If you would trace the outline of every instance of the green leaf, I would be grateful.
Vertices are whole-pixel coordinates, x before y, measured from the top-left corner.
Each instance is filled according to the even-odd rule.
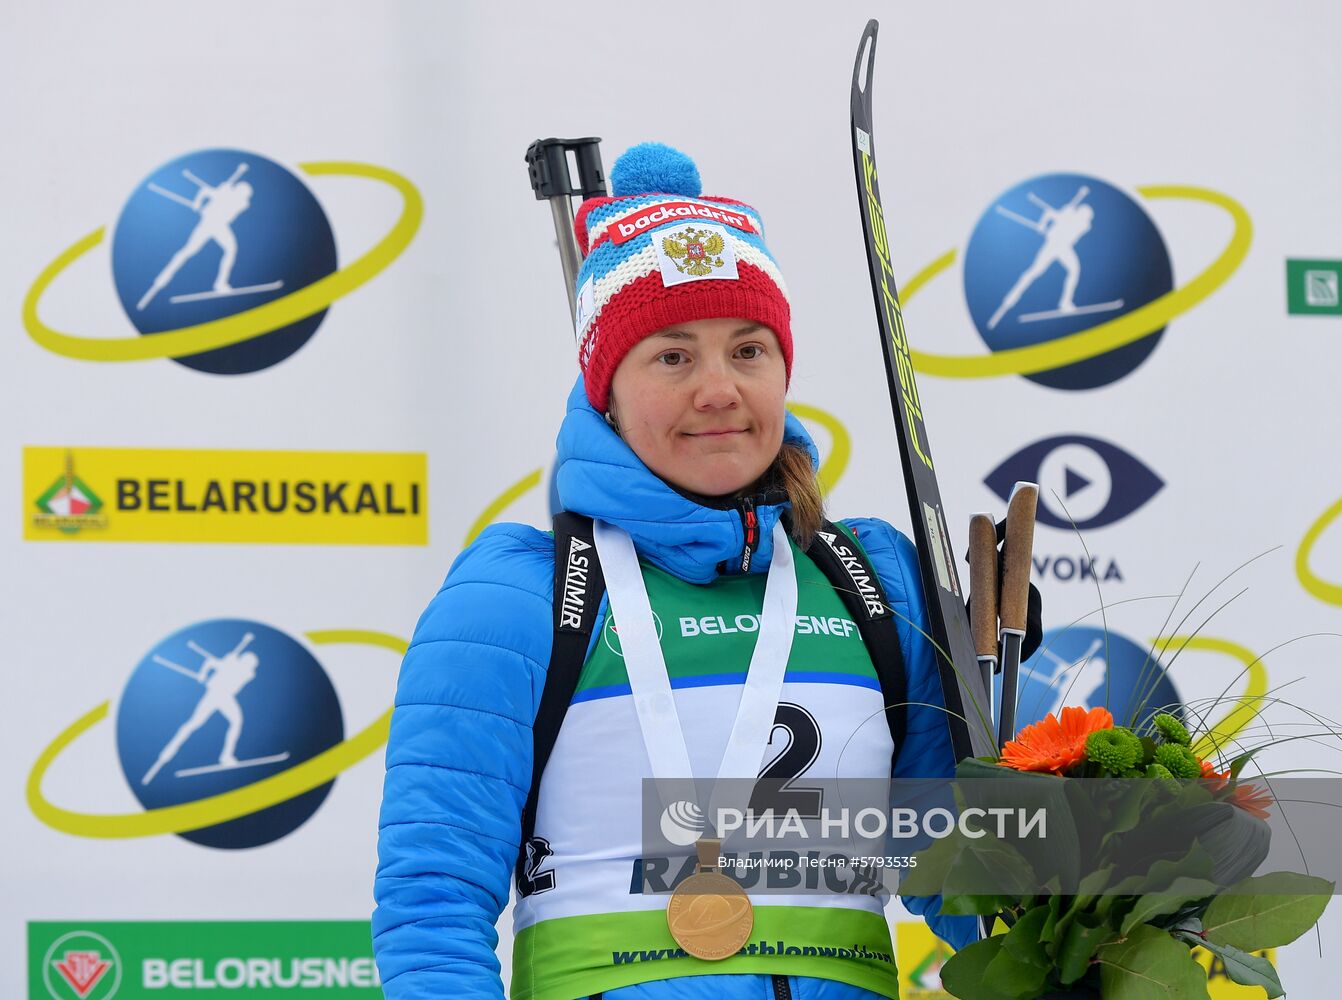
[[[1091,914],[1082,914],[1070,923],[1057,949],[1057,965],[1061,982],[1070,985],[1085,974],[1095,953],[1099,947],[1116,937],[1115,932]]]
[[[1281,997],[1285,995],[1275,968],[1268,959],[1231,946],[1217,944],[1194,935],[1183,935],[1187,941],[1205,948],[1220,957],[1228,977],[1237,984],[1249,986],[1259,986],[1265,989],[1270,1000]]]
[[[1101,965],[1101,992],[1105,1000],[1209,1000],[1206,972],[1192,957],[1190,950],[1166,932],[1146,924],[1140,924],[1123,939],[1102,946],[1096,953],[1096,959]]]
[[[1040,941],[1047,945],[1053,944],[1056,927],[1061,911],[1062,896],[1055,895],[1050,897],[1048,904],[1048,914],[1039,934]],[[1048,953],[1053,955],[1053,949],[1049,948]]]
[[[1271,836],[1270,828],[1267,822],[1241,809],[1232,806],[1226,819],[1197,834],[1198,841],[1208,849],[1215,862],[1211,878],[1222,885],[1230,885],[1253,874],[1268,855]]]
[[[1324,879],[1287,872],[1276,872],[1264,876],[1247,878],[1233,886],[1212,902],[1203,918],[1203,926],[1208,938],[1217,943],[1247,950],[1280,947],[1292,942],[1314,926],[1327,906],[1334,884]]]
[[[997,990],[1018,1000],[1030,1000],[1037,997],[1046,982],[1049,969],[1048,963],[1038,964],[1017,958],[1009,949],[1004,937],[1002,946],[984,969],[984,978]]]
[[[999,935],[979,940],[954,953],[945,963],[940,972],[941,983],[946,991],[962,1000],[1021,1000],[1015,994],[1002,992],[994,986],[990,986],[986,977],[986,969],[1002,950],[1004,937]]]
[[[1239,775],[1243,768],[1261,748],[1258,748],[1247,752],[1235,758],[1231,763],[1229,769],[1229,775],[1231,783],[1237,781]]]
[[[1200,843],[1194,842],[1184,856],[1178,859],[1157,861],[1151,867],[1148,874],[1148,884],[1151,889],[1165,890],[1181,877],[1210,880],[1214,866],[1214,858]]]
[[[1032,894],[1036,884],[1029,865],[1012,846],[994,838],[973,839],[964,837],[958,831],[918,853],[918,865],[904,874],[899,887],[899,896],[915,896],[942,895],[942,913],[948,915],[988,915],[1018,903],[1021,897]]]
[[[1005,807],[1015,816],[1022,810],[1028,818],[1041,809],[1046,819],[1046,831],[1033,826],[1029,835],[1019,836],[1014,823],[1008,824],[1002,840],[1023,857],[1032,872],[1031,885],[1045,883],[1056,874],[1064,884],[1074,884],[1080,864],[1080,841],[1074,821],[1074,812],[1069,806],[1069,787],[1076,782],[1053,775],[1021,772],[968,759],[958,764],[956,790],[969,806],[986,810]],[[989,819],[985,824],[995,839],[996,825]]]
[[[1147,894],[1140,897],[1121,925],[1121,933],[1126,934],[1139,924],[1146,923],[1154,918],[1175,913],[1191,903],[1216,894],[1219,888],[1216,884],[1204,879],[1181,877],[1175,879],[1166,891]]]
[[[1047,969],[1051,964],[1040,936],[1043,928],[1051,914],[1049,905],[1040,905],[1028,911],[1018,919],[1016,923],[1004,937],[1004,947],[1007,953],[1019,961]]]
[[[974,893],[942,894],[941,914],[947,916],[991,916],[999,913],[1015,904],[1016,898],[1011,896]]]
[[[917,866],[904,870],[900,879],[898,892],[900,896],[927,896],[939,893],[952,864],[963,846],[963,840],[958,833],[937,841],[916,853]]]

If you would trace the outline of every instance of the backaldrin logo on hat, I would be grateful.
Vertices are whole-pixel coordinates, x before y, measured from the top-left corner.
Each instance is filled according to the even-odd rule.
[[[755,229],[744,215],[692,202],[671,202],[650,207],[615,222],[615,232],[610,235],[611,242],[616,245],[622,245],[646,230],[683,217],[692,217],[726,224],[748,233],[756,233]]]

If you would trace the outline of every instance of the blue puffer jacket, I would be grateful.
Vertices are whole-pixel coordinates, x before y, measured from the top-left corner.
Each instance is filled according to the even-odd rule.
[[[389,1000],[500,1000],[502,993],[495,924],[507,904],[520,840],[520,817],[532,778],[532,724],[539,705],[551,650],[554,547],[551,536],[527,525],[496,523],[460,554],[420,621],[401,668],[387,753],[373,922],[374,945],[385,992]],[[557,487],[564,508],[617,524],[629,532],[641,557],[688,582],[709,583],[724,566],[738,566],[745,535],[739,511],[698,505],[654,476],[590,405],[578,381],[558,438]],[[954,768],[946,719],[933,705],[943,703],[931,646],[906,622],[926,620],[914,548],[907,538],[876,518],[845,521],[857,533],[895,609],[909,680],[908,730],[896,768],[896,777],[950,776]],[[674,978],[608,990],[611,1000],[775,1000],[772,976],[739,974]],[[974,918],[935,916],[940,898],[910,901],[937,934],[957,948],[975,939]],[[794,997],[803,1000],[870,1000],[875,994],[840,982],[787,976]],[[749,570],[766,572],[772,557],[772,529],[784,507],[759,506],[761,544]],[[817,452],[804,427],[789,414],[784,437]]]

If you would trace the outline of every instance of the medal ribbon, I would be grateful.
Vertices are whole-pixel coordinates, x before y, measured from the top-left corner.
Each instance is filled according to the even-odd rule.
[[[655,779],[693,779],[684,732],[679,719],[644,580],[632,540],[623,529],[599,520],[594,522],[594,536],[616,622],[637,716]],[[718,773],[709,809],[707,835],[714,835],[713,821],[728,804],[745,811],[750,791],[725,798],[723,779],[756,779],[772,729],[794,636],[798,593],[794,559],[785,529],[777,522],[773,530],[773,555],[766,582],[760,626],[736,716]]]

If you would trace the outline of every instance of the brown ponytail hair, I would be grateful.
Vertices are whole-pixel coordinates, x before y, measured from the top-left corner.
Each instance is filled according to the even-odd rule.
[[[791,506],[791,537],[803,551],[809,547],[824,520],[824,501],[810,454],[803,446],[785,440],[772,464],[759,481],[758,485],[785,491]],[[756,491],[756,486],[749,491]]]

